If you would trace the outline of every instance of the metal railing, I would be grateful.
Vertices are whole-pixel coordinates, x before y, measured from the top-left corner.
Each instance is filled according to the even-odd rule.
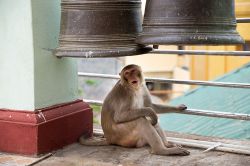
[[[207,81],[188,80],[167,79],[163,78],[162,78],[145,78],[145,81],[148,82],[168,83],[176,84],[180,84],[197,85],[210,86],[221,87],[238,88],[243,88],[250,89],[250,84],[238,83],[217,82]],[[117,75],[103,74],[91,73],[87,73],[79,72],[78,75],[80,77],[86,77],[99,78],[114,79],[118,79],[121,78]]]
[[[161,50],[159,49],[155,50],[155,49],[148,53],[151,54],[172,54],[177,55],[175,54],[182,55],[206,55],[223,56],[250,56],[250,51],[215,51],[199,50]]]
[[[166,83],[185,84],[194,85],[213,86],[222,87],[239,88],[243,88],[250,89],[250,84],[236,83],[217,82],[205,81],[200,81],[186,80],[188,81],[170,79],[156,78],[146,78],[145,80],[149,82],[157,82]],[[248,114],[230,113],[226,112],[222,112],[206,110],[191,109],[187,109],[187,110],[178,113],[184,114],[195,115],[205,116],[209,117],[226,118],[232,119],[245,120],[250,121],[250,115]],[[115,75],[101,74],[89,73],[85,73],[79,72],[78,75],[80,77],[85,77],[113,79],[119,79],[119,76]],[[102,101],[84,99],[84,101],[90,104],[100,105],[101,106],[102,105]]]
[[[236,19],[237,23],[250,23],[250,18],[238,18]]]
[[[250,121],[250,115],[248,114],[232,113],[224,112],[214,111],[204,110],[192,109],[188,109],[180,112],[176,112],[176,113],[181,114],[196,115],[201,116],[212,117],[221,118],[234,119],[241,120]],[[103,102],[101,101],[96,100],[92,100],[84,99],[84,101],[90,104],[101,106],[102,106]]]

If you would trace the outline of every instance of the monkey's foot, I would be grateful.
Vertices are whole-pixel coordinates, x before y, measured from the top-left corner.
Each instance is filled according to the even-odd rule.
[[[182,148],[182,146],[181,145],[168,142],[164,142],[165,147],[170,148],[177,147]]]
[[[167,156],[176,155],[185,156],[190,155],[190,152],[182,148],[176,147],[172,147],[174,148],[165,148],[163,149],[151,150],[152,155],[153,154]]]

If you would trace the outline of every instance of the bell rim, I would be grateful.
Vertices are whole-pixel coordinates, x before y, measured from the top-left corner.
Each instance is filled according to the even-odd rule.
[[[105,58],[118,57],[131,56],[145,54],[153,50],[152,47],[146,46],[145,47],[127,48],[113,48],[107,49],[109,48],[103,49],[97,49],[75,48],[70,48],[70,49],[59,47],[53,50],[53,55],[55,55],[57,57],[64,57],[83,58]]]
[[[195,35],[187,34],[183,35],[177,34],[147,34],[138,36],[136,40],[136,43],[140,44],[149,45],[231,45],[244,44],[245,42],[243,38],[237,33],[235,34],[226,35],[220,34],[201,34]]]

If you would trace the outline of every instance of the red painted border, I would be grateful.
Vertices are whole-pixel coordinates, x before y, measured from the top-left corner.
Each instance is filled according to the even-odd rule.
[[[83,134],[91,136],[93,131],[93,115],[92,110],[89,105],[84,102],[80,100],[78,100],[69,103],[65,103],[46,108],[41,109],[33,111],[20,111],[14,110],[0,109],[0,151],[23,154],[28,155],[36,155],[54,150],[61,148],[66,145],[70,144],[77,141],[79,137]]]

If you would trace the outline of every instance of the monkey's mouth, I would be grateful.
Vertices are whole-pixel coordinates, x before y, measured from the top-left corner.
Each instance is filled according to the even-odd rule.
[[[138,81],[132,81],[131,83],[134,85],[138,83]]]

